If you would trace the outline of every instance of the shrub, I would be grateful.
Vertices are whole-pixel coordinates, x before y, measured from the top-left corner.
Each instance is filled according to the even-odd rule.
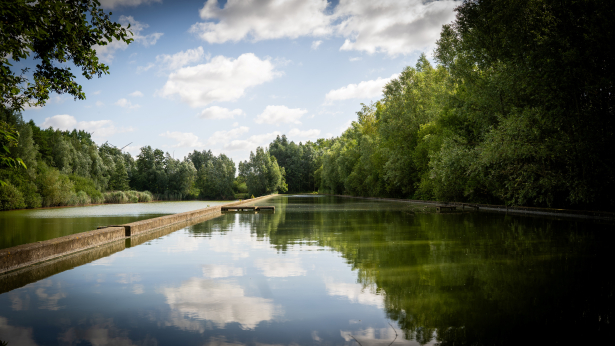
[[[247,193],[237,193],[234,195],[235,199],[247,199],[249,198],[249,194]]]
[[[139,196],[138,198],[139,192],[132,190],[130,191],[126,191],[124,192],[126,196],[128,199],[128,203],[138,203],[139,201]]]
[[[69,200],[68,205],[78,205],[78,206],[90,204],[91,203],[91,199],[89,195],[84,191],[79,191],[79,192],[72,194],[71,198]]]
[[[94,181],[88,178],[83,177],[73,174],[69,176],[69,178],[73,184],[75,193],[83,191],[88,195],[92,203],[101,203],[104,199],[101,192],[96,188]]]
[[[245,182],[238,184],[237,189],[238,192],[241,193],[246,193],[248,192],[248,188]]]
[[[142,192],[138,192],[138,202],[150,202],[154,200],[153,194],[148,191],[144,191]]]
[[[6,185],[0,185],[0,210],[7,210],[25,208],[26,206],[22,193],[19,190],[9,183],[4,184]]]
[[[73,184],[67,176],[60,173],[57,169],[48,167],[43,164],[38,166],[39,170],[36,182],[38,189],[43,199],[42,206],[46,207],[55,206],[67,205],[73,193]]]
[[[105,200],[103,195],[102,193],[98,196],[90,196],[92,205],[93,204],[100,204],[104,203],[104,199]]]
[[[109,192],[105,192],[103,195],[104,197],[104,202],[107,203],[120,204],[129,202],[128,201],[128,199],[124,192],[120,191],[113,191]]]
[[[2,169],[0,172],[0,176],[6,177],[6,181],[10,182],[14,187],[22,193],[24,200],[26,208],[37,208],[41,207],[42,203],[42,198],[38,192],[37,186],[30,178],[25,170],[7,169]]]

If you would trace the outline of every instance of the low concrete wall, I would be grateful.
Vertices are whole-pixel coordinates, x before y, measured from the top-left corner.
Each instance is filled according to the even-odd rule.
[[[203,222],[217,217],[223,215],[219,212],[215,213],[212,213],[194,218],[188,221],[185,221],[162,227],[151,230],[146,232],[142,232],[126,238],[126,247],[133,247],[141,244],[164,236],[172,233],[183,228]]]
[[[61,255],[65,255],[98,245],[125,238],[125,232],[124,227],[109,227],[95,230],[57,238],[40,242],[20,245],[15,247],[0,250],[0,273],[16,269],[36,263],[54,258]]]
[[[50,260],[25,267],[0,275],[0,294],[22,287],[33,282],[39,281],[57,274],[114,254],[125,249],[125,240],[118,240],[112,242],[100,245],[92,248],[87,251],[81,251],[71,254],[54,258]]]
[[[248,205],[255,202],[272,197],[277,195],[269,195],[257,198],[229,203],[192,211],[144,220],[123,225],[112,226],[35,243],[25,244],[0,250],[0,274],[59,257],[64,256],[93,247],[142,234],[155,230],[175,225],[176,227],[160,231],[169,233],[195,223],[202,222],[220,216],[222,206]],[[156,238],[165,234],[156,236],[159,232],[146,236],[139,240],[135,239],[135,244]]]
[[[196,218],[212,215],[220,216],[222,206],[226,207],[231,206],[248,204],[275,196],[277,195],[269,195],[252,199],[225,204],[187,212],[181,213],[150,219],[135,222],[122,225],[126,230],[126,237],[132,236],[158,228],[163,227],[177,223],[189,221]]]

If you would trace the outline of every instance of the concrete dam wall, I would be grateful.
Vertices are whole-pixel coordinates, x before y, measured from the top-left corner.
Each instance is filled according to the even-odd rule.
[[[173,225],[183,225],[180,229],[192,223],[205,221],[220,216],[222,207],[246,205],[272,197],[277,195],[269,195],[243,201],[239,201],[192,211],[169,215],[135,222],[122,225],[112,225],[102,228],[39,242],[26,244],[0,250],[0,274],[59,257],[68,255],[104,244],[134,238],[150,238],[142,236],[146,233]]]

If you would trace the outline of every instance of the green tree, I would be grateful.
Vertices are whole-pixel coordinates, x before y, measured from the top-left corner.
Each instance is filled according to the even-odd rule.
[[[154,149],[150,146],[145,146],[140,149],[141,151],[135,163],[136,168],[136,172],[133,177],[134,181],[130,184],[139,191],[148,190],[153,193],[158,194],[164,193],[166,188],[167,178],[164,168],[164,163],[165,157],[164,152],[158,149]]]
[[[44,105],[51,91],[60,94],[67,93],[78,99],[86,99],[81,87],[75,80],[76,77],[65,63],[70,62],[82,70],[82,75],[88,79],[110,73],[108,66],[99,62],[95,49],[96,45],[105,45],[114,40],[122,41],[128,44],[133,40],[129,32],[118,23],[113,22],[100,6],[98,0],[1,0],[0,13],[0,104],[11,109],[22,109],[25,104]],[[28,69],[18,72],[13,70],[10,61],[17,61],[28,59],[31,55],[38,62],[32,74],[31,80],[27,77]]]
[[[0,119],[0,167],[7,167],[12,168],[19,166],[26,168],[28,168],[21,158],[12,156],[10,147],[17,147],[20,141],[20,135],[14,124],[17,120],[15,113],[5,109],[0,108],[2,119]],[[0,185],[2,186],[6,184],[5,180],[0,179]],[[12,122],[11,123],[7,122],[5,118],[11,118]],[[18,119],[21,119],[20,114]]]
[[[437,162],[451,161],[447,151],[468,153],[455,159],[464,175],[464,195],[476,200],[490,195],[509,204],[540,205],[595,205],[601,208],[615,205],[612,192],[615,188],[615,179],[611,173],[615,162],[610,149],[615,143],[613,104],[614,98],[615,57],[603,46],[615,33],[615,24],[611,19],[615,14],[615,3],[608,1],[537,0],[531,1],[508,1],[483,0],[464,2],[457,10],[456,23],[444,27],[435,54],[437,61],[451,72],[451,83],[458,85],[450,100],[451,111],[442,121],[453,140],[437,156]],[[449,186],[459,185],[451,181]],[[446,173],[439,178],[446,179]]]
[[[261,147],[257,147],[256,153],[251,152],[249,161],[240,162],[239,167],[241,176],[245,178],[248,189],[248,194],[258,196],[280,192],[287,192],[288,188],[284,179],[284,168],[280,168],[275,157],[272,157],[269,152]]]
[[[112,191],[126,191],[130,189],[129,182],[129,177],[124,162],[124,158],[120,155],[115,162],[115,169],[111,175],[108,182],[108,189]]]
[[[200,190],[200,197],[207,199],[231,199],[234,195],[233,186],[236,170],[234,162],[224,154],[220,154],[218,157],[214,157],[204,165],[198,174],[197,186]]]

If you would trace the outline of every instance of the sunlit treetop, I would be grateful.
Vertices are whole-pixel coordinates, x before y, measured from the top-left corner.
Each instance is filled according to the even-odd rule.
[[[100,62],[96,54],[96,46],[103,46],[114,40],[122,41],[128,44],[133,41],[129,27],[124,27],[110,20],[111,13],[106,14],[97,0],[0,0],[0,102],[4,107],[14,109],[23,109],[25,105],[44,105],[51,91],[60,94],[68,93],[78,99],[85,99],[85,93],[76,81],[70,64],[80,68],[87,79],[109,73],[109,67]],[[36,64],[35,68],[16,71],[11,62],[24,60],[32,57]]]

